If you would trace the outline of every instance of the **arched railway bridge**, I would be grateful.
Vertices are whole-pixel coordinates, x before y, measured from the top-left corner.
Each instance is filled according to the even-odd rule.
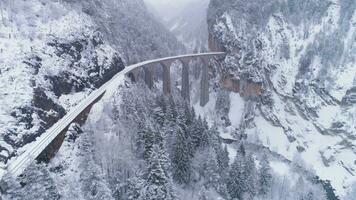
[[[139,70],[143,69],[145,73],[145,81],[150,89],[152,88],[154,83],[153,74],[153,67],[159,64],[163,66],[163,91],[167,96],[171,91],[171,82],[170,69],[172,63],[178,60],[182,62],[182,86],[181,90],[183,98],[188,99],[190,98],[189,73],[189,62],[194,59],[200,58],[204,64],[202,68],[201,79],[201,86],[200,103],[203,107],[209,100],[209,89],[208,64],[210,59],[220,56],[224,56],[225,52],[210,52],[208,53],[203,53],[182,55],[151,60],[146,61],[125,67],[123,70],[118,73],[110,80],[94,91],[87,97],[69,111],[66,115],[28,146],[24,152],[15,158],[10,160],[6,168],[4,173],[0,174],[0,182],[5,174],[9,173],[14,176],[18,176],[22,174],[27,167],[35,160],[47,149],[51,146],[58,137],[64,138],[65,133],[72,122],[76,122],[81,120],[80,117],[83,113],[88,113],[93,105],[101,99],[107,90],[113,87],[121,81],[125,75],[131,74],[135,80],[137,79]],[[57,145],[57,149],[61,146]]]

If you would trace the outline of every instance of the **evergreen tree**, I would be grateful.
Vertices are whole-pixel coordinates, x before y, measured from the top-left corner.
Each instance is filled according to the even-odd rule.
[[[246,175],[244,170],[245,168],[245,158],[241,151],[241,144],[240,149],[240,151],[237,151],[236,157],[230,168],[229,172],[229,176],[227,182],[227,187],[231,198],[241,199],[243,196],[245,190],[246,192]]]
[[[130,200],[138,200],[142,199],[143,200],[144,194],[144,190],[143,192],[144,187],[147,183],[146,182],[142,177],[143,177],[143,175],[139,173],[140,174],[137,174],[133,177],[128,180],[127,191],[127,198]]]
[[[194,153],[192,141],[191,136],[191,132],[190,127],[192,124],[192,119],[188,119],[191,117],[189,113],[191,113],[190,112],[187,106],[185,104],[185,109],[180,112],[179,112],[177,120],[177,122],[180,128],[180,130],[182,130],[183,135],[187,144],[187,146],[188,154],[192,157]]]
[[[271,188],[272,180],[271,168],[269,164],[268,159],[266,154],[264,154],[261,161],[261,166],[259,172],[259,194],[263,196],[267,195],[269,192]]]
[[[146,132],[144,123],[140,122],[138,124],[138,129],[137,133],[134,138],[135,142],[135,152],[139,157],[143,157],[144,152],[145,148],[145,142],[144,140],[145,130]]]
[[[217,155],[217,160],[219,167],[219,172],[221,176],[225,181],[226,179],[228,174],[229,166],[229,154],[227,149],[227,145],[223,145],[225,146],[223,148],[222,145],[220,145],[218,146]]]
[[[225,197],[229,195],[228,194],[225,182],[223,180],[219,172],[219,168],[218,163],[216,157],[217,157],[215,151],[211,146],[208,151],[209,152],[207,158],[206,168],[205,172],[206,176],[205,178],[206,180],[206,184],[205,184],[207,188],[212,188],[221,195]]]
[[[208,138],[208,142],[207,140],[208,145],[209,145],[215,148],[215,149],[219,149],[221,147],[220,144],[221,143],[219,137],[219,133],[216,122],[210,129],[208,127],[208,131],[204,132],[205,133],[208,135],[203,134],[203,138],[204,137]],[[204,125],[205,129],[207,127],[207,122],[205,120]]]
[[[160,150],[159,152],[163,168],[165,172],[167,177],[172,177],[172,175],[170,171],[171,171],[171,161],[168,154],[166,150],[167,149],[166,145],[164,141],[161,141],[163,142],[159,144]]]
[[[184,106],[184,111],[185,121],[185,125],[188,127],[190,127],[193,122],[194,119],[190,109],[187,103],[185,103]]]
[[[145,129],[143,132],[143,137],[144,149],[143,156],[145,160],[148,160],[152,151],[153,146],[155,143],[155,133],[150,129]]]
[[[198,149],[201,145],[201,142],[203,138],[203,133],[204,129],[202,120],[200,116],[199,115],[198,119],[194,119],[194,121],[191,126],[190,128],[190,132],[192,143],[194,150]]]
[[[80,181],[83,185],[82,189],[84,194],[84,198],[89,200],[102,199],[112,199],[112,193],[110,189],[100,166],[96,162],[92,153],[92,145],[90,141],[89,143],[89,138],[85,138],[82,145],[82,150],[84,154],[84,158],[80,165],[81,171],[80,177]]]
[[[160,107],[155,107],[157,108],[153,109],[153,112],[154,118],[159,125],[162,126],[165,124],[165,114],[162,108]]]
[[[167,108],[167,103],[166,99],[164,95],[162,95],[158,97],[156,101],[158,106],[160,107],[164,114],[165,112],[166,114]]]
[[[7,186],[7,190],[5,194],[5,198],[17,200],[47,199],[52,200],[60,198],[60,195],[55,186],[55,184],[51,178],[48,170],[45,164],[40,164],[32,163],[26,170],[23,176],[17,178],[9,176],[6,176],[5,179]]]
[[[154,145],[148,163],[148,167],[147,180],[146,185],[144,189],[144,200],[171,200],[176,199],[172,186],[171,180],[167,175],[164,168],[165,162],[165,158],[161,155],[165,154],[163,149],[158,145]]]
[[[174,101],[172,95],[169,99],[169,106],[167,107],[166,118],[168,121],[172,122],[176,120],[178,116],[178,113],[176,103]]]
[[[246,178],[246,183],[244,192],[245,194],[246,200],[250,199],[252,200],[255,195],[256,195],[257,191],[257,171],[254,159],[251,154],[247,154],[249,155],[246,155],[245,167],[244,171]]]
[[[183,131],[179,129],[178,128],[176,138],[176,142],[174,146],[173,158],[172,160],[173,174],[173,178],[177,183],[182,184],[188,184],[190,180],[190,155],[188,142]]]
[[[243,143],[242,142],[239,146],[238,151],[237,149],[237,154],[243,156],[241,157],[245,157],[246,153],[246,151]]]
[[[215,130],[211,131],[210,132],[208,124],[205,118],[204,121],[203,119],[200,125],[201,134],[200,143],[200,148],[208,147],[212,140],[211,141],[212,135],[213,134],[215,134]]]
[[[249,154],[246,153],[243,143],[241,143],[238,149],[236,157],[234,162],[231,167],[229,174],[228,181],[228,189],[232,198],[245,199],[252,199],[256,195],[257,181],[257,171],[253,157]]]
[[[210,148],[206,151],[210,152],[208,154],[206,167],[205,171],[206,177],[205,176],[206,182],[206,187],[208,188],[212,188],[216,189],[216,187],[220,184],[221,178],[219,174],[219,167],[216,159],[216,155],[214,149]]]

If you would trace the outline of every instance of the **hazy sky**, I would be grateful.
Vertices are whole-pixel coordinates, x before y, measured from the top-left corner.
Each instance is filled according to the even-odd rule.
[[[153,8],[157,11],[159,15],[165,18],[168,18],[175,17],[175,15],[179,13],[181,9],[182,9],[188,4],[195,1],[206,1],[204,0],[143,0],[153,6]]]
[[[190,2],[195,1],[199,1],[197,0],[143,0],[150,3],[157,8],[162,7],[169,7],[180,6],[184,5],[183,6]]]

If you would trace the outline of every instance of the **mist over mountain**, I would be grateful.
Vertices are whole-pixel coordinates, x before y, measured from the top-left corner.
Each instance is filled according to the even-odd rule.
[[[178,38],[178,40],[184,44],[189,52],[203,52],[207,51],[208,47],[208,36],[207,19],[207,15],[209,0],[195,0],[179,1],[176,3],[167,5],[163,2],[151,0],[152,1],[147,0],[146,4],[148,5],[150,11],[155,14],[157,19],[170,31]]]

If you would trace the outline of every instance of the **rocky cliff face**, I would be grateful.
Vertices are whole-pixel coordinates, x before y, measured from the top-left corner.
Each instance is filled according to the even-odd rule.
[[[260,141],[263,145],[291,160],[297,155],[301,157],[309,168],[315,170],[317,175],[326,180],[330,180],[339,195],[343,196],[351,184],[355,181],[356,159],[356,145],[355,141],[356,127],[356,110],[355,97],[356,75],[356,12],[356,2],[351,0],[303,0],[299,1],[289,0],[260,0],[256,1],[238,0],[212,0],[209,7],[208,21],[209,27],[209,45],[212,50],[224,50],[229,53],[224,61],[222,73],[222,77],[230,77],[236,81],[245,80],[254,83],[260,83],[262,91],[254,115],[254,120],[247,127],[243,119],[238,123],[241,132],[253,135],[257,134]],[[236,113],[233,115],[244,115],[244,113]]]
[[[125,67],[123,63],[128,64],[144,60],[177,53],[184,50],[183,46],[170,34],[162,29],[162,25],[154,21],[152,16],[147,13],[142,1],[110,1],[73,1],[69,0],[57,1],[50,1],[34,0],[28,1],[20,0],[14,1],[6,0],[1,5],[2,16],[0,32],[0,170],[6,166],[10,159],[22,153],[30,143],[66,114],[68,110],[88,95],[91,91],[100,86]]]
[[[10,158],[19,154],[23,149],[62,117],[68,109],[77,103],[94,89],[98,87],[124,67],[118,52],[104,42],[102,34],[95,30],[95,25],[89,16],[70,9],[65,5],[58,2],[22,1],[15,2],[7,1],[5,5],[1,30],[0,45],[1,53],[0,92],[0,162],[3,167]]]

